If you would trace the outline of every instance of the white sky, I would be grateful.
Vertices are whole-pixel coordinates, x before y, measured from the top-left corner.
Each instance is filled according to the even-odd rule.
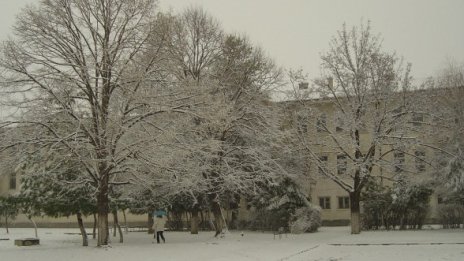
[[[438,70],[443,67],[448,57],[464,63],[464,0],[321,0],[160,0],[160,7],[165,10],[172,8],[176,13],[193,4],[201,5],[220,21],[227,32],[244,33],[253,41],[259,45],[284,68],[303,68],[311,78],[318,76],[320,60],[319,55],[327,49],[329,41],[345,21],[348,26],[360,24],[361,20],[371,20],[373,31],[381,34],[384,39],[384,50],[395,51],[413,64],[412,73],[419,81],[425,77],[435,75]],[[0,0],[0,39],[5,39],[9,32],[15,16],[26,3],[36,3],[40,0]]]

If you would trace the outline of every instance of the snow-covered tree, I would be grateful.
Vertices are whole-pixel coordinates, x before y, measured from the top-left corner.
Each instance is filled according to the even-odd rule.
[[[451,60],[444,69],[440,71],[436,77],[430,78],[425,81],[423,85],[424,91],[430,94],[425,99],[429,105],[425,112],[433,118],[433,125],[436,131],[432,134],[439,143],[430,145],[435,151],[434,166],[437,178],[444,188],[440,192],[443,196],[464,198],[464,105],[462,101],[464,96],[464,64],[460,64]]]
[[[26,140],[16,141],[9,145],[20,143],[55,146],[69,153],[82,164],[85,174],[97,187],[96,199],[98,208],[98,245],[108,245],[109,190],[111,184],[125,182],[137,174],[128,162],[138,153],[138,148],[147,141],[141,124],[148,121],[152,122],[154,117],[165,112],[182,111],[187,102],[181,94],[173,94],[162,65],[166,57],[161,54],[166,37],[164,25],[155,19],[155,0],[136,0],[132,1],[114,0],[95,1],[91,0],[47,0],[27,7],[21,12],[14,27],[13,37],[3,43],[0,61],[2,84],[2,95],[9,95],[10,104],[19,111],[0,126],[14,126],[14,130],[23,129],[30,134]]]
[[[1,218],[0,222],[4,222],[5,229],[7,234],[9,233],[9,220],[13,220],[18,214],[18,205],[16,197],[12,196],[7,196],[5,197],[0,197],[0,218]]]
[[[230,35],[220,39],[221,42],[206,44],[210,41],[218,41],[217,37],[204,36],[200,35],[202,46],[206,47],[219,45],[218,55],[210,58],[206,65],[198,67],[195,73],[187,73],[180,80],[182,84],[188,86],[195,94],[194,98],[196,105],[193,115],[177,115],[171,123],[164,126],[165,130],[172,129],[170,137],[172,141],[158,147],[157,154],[164,156],[147,158],[148,170],[154,166],[162,166],[154,179],[158,184],[160,198],[169,197],[174,191],[192,198],[192,232],[197,233],[197,227],[199,206],[208,203],[215,217],[217,233],[222,232],[223,218],[220,203],[225,195],[253,193],[257,183],[271,178],[279,167],[272,146],[278,138],[278,131],[276,119],[273,115],[273,107],[268,98],[268,91],[280,81],[280,71],[269,58],[264,55],[262,50],[251,45],[245,37]],[[197,12],[202,15],[196,16],[199,20],[197,26],[204,26],[202,20],[213,21],[212,18],[205,18],[202,10],[190,10],[186,12]],[[194,49],[196,42],[187,42],[188,50]],[[192,66],[187,64],[179,67],[184,69]],[[212,32],[219,34],[220,30],[216,29]],[[151,155],[148,150],[145,155]]]
[[[392,168],[396,163],[389,159],[396,152],[405,153],[408,144],[416,139],[407,135],[406,128],[413,105],[407,95],[410,87],[409,65],[403,68],[401,60],[393,53],[383,52],[381,45],[381,39],[372,33],[370,23],[349,29],[344,25],[331,40],[329,50],[321,55],[321,77],[314,80],[312,86],[304,86],[300,88],[299,84],[304,78],[301,73],[293,72],[291,76],[295,89],[291,97],[293,101],[286,102],[287,119],[297,122],[293,124],[297,141],[294,148],[305,152],[312,168],[316,168],[320,174],[331,179],[349,194],[351,214],[351,232],[355,234],[360,233],[360,193],[372,176],[382,175],[382,168]],[[334,153],[335,151],[339,160],[335,169],[326,167],[327,156],[322,153]]]
[[[45,215],[53,217],[76,215],[77,221],[83,240],[83,246],[88,246],[88,240],[86,231],[83,224],[83,216],[96,213],[96,205],[94,196],[96,192],[96,184],[91,182],[81,174],[84,170],[79,160],[75,160],[59,151],[56,151],[51,148],[41,148],[40,153],[36,153],[29,155],[25,155],[19,160],[18,173],[21,173],[21,189],[19,194],[15,196],[19,199],[22,212],[27,215],[30,219],[34,216],[40,216]]]
[[[176,77],[179,79],[191,78],[198,82],[203,78],[209,76],[214,62],[220,57],[223,38],[223,31],[218,21],[199,6],[190,6],[184,10],[181,14],[173,17],[167,16],[171,22],[170,38],[168,51],[172,60]]]
[[[400,229],[421,229],[429,208],[430,197],[433,192],[431,183],[421,183],[413,182],[404,176],[401,176],[396,178],[391,187],[387,187],[376,181],[369,182],[362,194],[364,205],[363,224],[366,229],[394,229],[397,227]]]
[[[222,232],[223,218],[220,204],[225,196],[240,194],[245,195],[256,192],[259,187],[258,184],[265,183],[281,171],[272,146],[277,138],[274,135],[278,125],[265,121],[271,114],[271,110],[264,105],[261,109],[251,107],[251,103],[243,107],[241,111],[223,95],[213,92],[218,87],[215,85],[208,88],[201,100],[208,101],[200,110],[196,110],[196,117],[190,118],[186,117],[180,120],[173,126],[177,131],[177,135],[172,136],[172,142],[168,142],[166,146],[158,146],[156,155],[165,154],[161,157],[150,157],[147,151],[147,165],[158,169],[158,173],[152,177],[155,185],[155,198],[162,202],[164,198],[169,202],[171,198],[176,198],[182,195],[191,198],[193,213],[197,207],[197,212],[207,201],[215,217],[217,233]]]
[[[169,43],[166,50],[175,80],[192,94],[192,99],[196,105],[191,115],[172,115],[167,123],[163,125],[163,133],[156,139],[165,141],[154,150],[149,148],[138,158],[142,158],[146,165],[140,172],[156,168],[156,173],[147,176],[154,185],[155,198],[160,202],[181,197],[191,197],[192,233],[198,233],[198,215],[201,207],[208,203],[215,217],[217,233],[221,233],[223,220],[220,203],[223,196],[249,192],[254,188],[254,183],[268,175],[272,165],[274,169],[278,167],[271,152],[272,132],[277,129],[271,112],[272,107],[268,100],[268,91],[280,81],[280,71],[261,49],[255,47],[244,37],[233,35],[225,35],[216,20],[199,7],[190,7],[178,16],[166,15],[162,16],[164,22],[169,25]]]
[[[296,179],[283,175],[279,178],[275,178],[271,184],[263,184],[261,192],[255,195],[249,196],[249,205],[252,210],[253,217],[250,224],[250,228],[255,229],[270,229],[276,231],[281,227],[288,228],[292,233],[315,232],[321,224],[321,217],[320,208],[310,203],[310,199],[303,190],[301,186],[302,181],[301,176]]]

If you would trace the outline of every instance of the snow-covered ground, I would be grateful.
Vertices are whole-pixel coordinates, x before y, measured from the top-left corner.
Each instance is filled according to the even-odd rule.
[[[198,235],[192,235],[186,232],[165,232],[167,244],[154,244],[152,236],[142,232],[131,232],[125,235],[125,244],[116,243],[119,238],[113,238],[112,247],[102,248],[95,247],[95,240],[90,239],[90,247],[82,247],[78,229],[39,229],[39,236],[42,243],[38,246],[20,247],[14,246],[14,239],[33,236],[33,229],[12,228],[8,236],[2,227],[0,233],[0,239],[10,238],[7,240],[0,240],[0,261],[28,260],[37,261],[108,260],[116,261],[175,260],[203,261],[208,260],[288,260],[293,261],[298,260],[339,261],[344,260],[368,261],[386,260],[390,261],[413,260],[464,260],[464,229],[451,230],[431,229],[419,231],[390,231],[364,232],[359,235],[350,235],[348,227],[322,227],[319,232],[313,234],[289,235],[274,239],[273,233],[245,232],[243,238],[239,232],[233,232],[222,238],[217,239],[212,237],[213,232],[202,232]]]

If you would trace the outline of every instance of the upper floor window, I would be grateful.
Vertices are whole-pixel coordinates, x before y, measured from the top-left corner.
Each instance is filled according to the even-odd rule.
[[[323,132],[327,131],[327,118],[326,114],[322,113],[317,119],[317,124],[316,126],[317,132]]]
[[[412,118],[412,122],[413,126],[421,126],[424,122],[424,115],[421,113],[413,113]]]
[[[17,187],[17,183],[16,174],[14,173],[13,172],[10,176],[9,184],[9,188],[12,190],[15,190]]]
[[[346,174],[347,168],[347,159],[345,155],[337,155],[337,174],[340,175]]]
[[[443,197],[438,197],[437,199],[437,203],[440,204],[444,204],[444,200]]]
[[[336,132],[340,132],[344,130],[345,126],[344,128],[345,123],[344,119],[342,115],[336,115],[335,120],[335,128]]]
[[[323,174],[327,171],[328,161],[328,156],[320,156],[319,159],[319,166],[318,170],[320,175],[325,175]]]
[[[395,151],[394,154],[394,171],[397,172],[401,172],[404,170],[405,156],[404,152],[400,151]]]
[[[404,115],[402,107],[399,107],[391,111],[391,121],[390,125],[392,129],[393,132],[398,133],[402,133],[404,129],[403,125],[404,123],[403,117]]]
[[[415,151],[415,160],[416,170],[419,172],[424,172],[426,170],[425,159],[425,153],[426,152],[418,150],[420,151]]]
[[[308,123],[307,118],[301,115],[298,115],[297,118],[297,127],[298,133],[302,134],[303,133],[307,133],[308,129]]]

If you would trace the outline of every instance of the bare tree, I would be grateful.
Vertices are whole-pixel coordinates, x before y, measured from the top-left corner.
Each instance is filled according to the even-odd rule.
[[[211,67],[214,61],[218,59],[221,49],[223,38],[223,33],[218,21],[200,7],[191,6],[178,16],[172,19],[170,48],[169,48],[175,69],[178,73],[177,75],[180,79],[189,78],[199,81],[206,73],[211,72]]]
[[[304,80],[300,73],[292,72],[292,77],[295,91],[293,93],[294,101],[286,103],[297,123],[295,134],[298,139],[295,147],[306,152],[308,158],[318,173],[331,179],[349,194],[351,213],[351,233],[356,234],[360,233],[360,194],[369,179],[377,175],[382,175],[383,169],[396,164],[390,160],[394,151],[403,151],[404,146],[412,140],[403,131],[408,120],[411,104],[406,94],[410,84],[409,65],[402,70],[401,61],[393,54],[386,53],[381,50],[381,39],[372,34],[369,23],[349,30],[344,26],[331,41],[329,50],[321,55],[322,78],[314,80],[314,86],[300,91],[298,84]],[[327,168],[327,154],[336,153],[339,168]]]
[[[162,56],[160,45],[164,43],[165,33],[158,29],[154,15],[155,0],[124,1],[120,0],[46,0],[35,6],[29,6],[22,11],[14,28],[14,37],[3,44],[0,62],[3,94],[9,96],[12,105],[19,109],[16,118],[2,123],[2,127],[15,126],[11,129],[25,128],[29,133],[27,140],[15,141],[11,145],[19,142],[33,144],[31,148],[45,144],[67,149],[71,157],[80,161],[89,180],[97,184],[98,228],[98,245],[108,245],[108,194],[111,183],[123,183],[136,174],[126,163],[137,154],[139,146],[147,142],[141,124],[164,112],[181,111],[186,100],[172,93],[169,85],[163,79]]]

